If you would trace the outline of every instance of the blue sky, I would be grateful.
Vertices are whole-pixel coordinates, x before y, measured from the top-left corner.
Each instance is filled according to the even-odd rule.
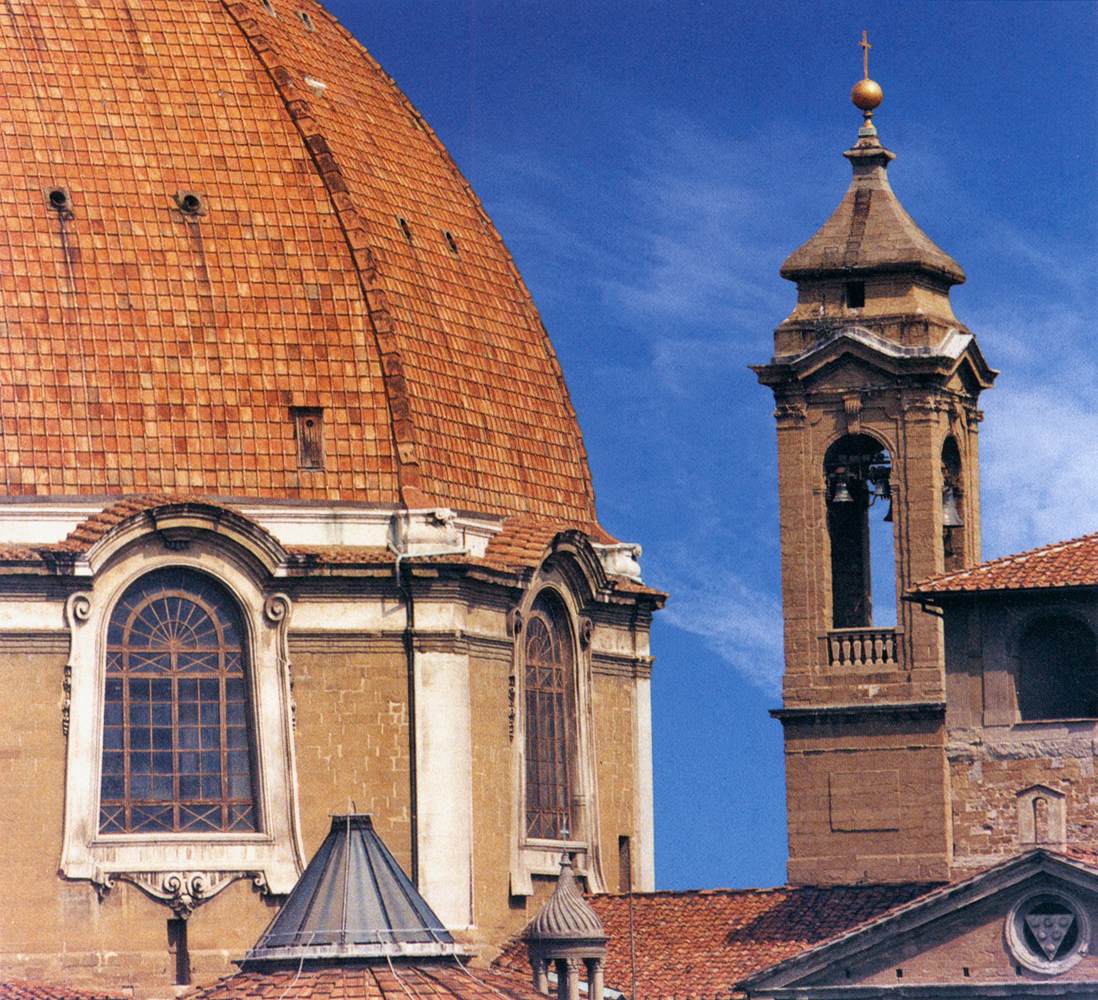
[[[777,276],[781,261],[822,223],[846,189],[850,170],[840,152],[852,144],[860,120],[847,97],[860,72],[859,31],[871,31],[871,72],[887,95],[876,119],[883,142],[899,156],[889,171],[896,193],[923,228],[968,271],[969,282],[954,291],[955,309],[1003,375],[984,401],[987,418],[981,433],[985,556],[991,556],[1098,529],[1098,385],[1090,306],[1098,278],[1098,4],[1090,2],[862,3],[606,2],[602,0],[329,0],[328,5],[380,60],[438,132],[477,191],[518,262],[558,350],[586,439],[603,523],[619,537],[643,543],[646,579],[672,593],[653,633],[657,880],[661,887],[766,885],[784,881],[785,829],[780,727],[766,713],[778,703],[781,654],[773,402],[746,367],[770,357],[772,330],[793,307],[794,288]]]

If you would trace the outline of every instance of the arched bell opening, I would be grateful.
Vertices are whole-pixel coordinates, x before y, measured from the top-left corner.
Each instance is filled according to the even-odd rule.
[[[895,584],[896,579],[892,508],[891,459],[886,447],[865,433],[841,437],[828,448],[824,462],[827,504],[827,520],[831,552],[832,628],[894,627],[896,621]],[[879,599],[874,609],[874,592]]]
[[[950,434],[943,444],[941,457],[942,495],[941,519],[944,568],[947,572],[964,568],[965,536],[965,523],[963,513],[963,501],[964,497],[961,458],[956,439]]]

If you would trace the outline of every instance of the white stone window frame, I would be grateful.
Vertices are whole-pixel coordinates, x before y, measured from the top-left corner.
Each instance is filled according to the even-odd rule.
[[[292,679],[287,640],[291,603],[287,595],[269,592],[263,585],[275,563],[256,529],[234,538],[233,525],[214,516],[195,515],[193,511],[175,516],[138,518],[95,546],[77,568],[77,574],[89,576],[91,586],[69,596],[65,608],[71,650],[66,668],[64,721],[67,734],[65,809],[60,872],[65,878],[92,882],[102,896],[120,879],[133,883],[183,916],[234,881],[248,877],[264,892],[283,895],[292,889],[305,865],[299,827],[293,731]],[[247,669],[253,726],[254,779],[260,829],[256,832],[100,834],[99,819],[107,628],[114,606],[128,587],[151,571],[167,568],[187,569],[207,574],[223,586],[237,603],[245,628]]]
[[[559,876],[561,855],[565,850],[574,854],[577,873],[586,878],[589,892],[602,892],[605,888],[601,865],[599,807],[593,741],[594,721],[593,716],[590,620],[583,616],[581,605],[563,573],[543,570],[512,614],[512,630],[514,645],[512,670],[513,686],[513,827],[510,890],[514,896],[534,895],[533,876]],[[551,593],[560,603],[568,620],[569,638],[573,645],[573,674],[575,771],[573,775],[573,814],[577,827],[570,840],[535,839],[526,836],[525,627],[533,604],[546,593]]]

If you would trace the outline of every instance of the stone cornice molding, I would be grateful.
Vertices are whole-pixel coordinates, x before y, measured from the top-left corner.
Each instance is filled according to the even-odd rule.
[[[766,364],[751,366],[762,384],[776,388],[809,380],[846,354],[895,378],[914,378],[929,377],[939,380],[947,379],[962,366],[967,366],[977,386],[977,392],[990,387],[998,373],[986,363],[973,335],[955,328],[950,330],[937,347],[911,347],[898,344],[862,326],[853,325],[839,327],[818,342],[799,354],[775,357]]]
[[[795,707],[771,709],[769,714],[784,725],[788,722],[828,723],[834,721],[843,721],[889,717],[945,719],[946,706],[944,702],[876,702],[874,703]]]

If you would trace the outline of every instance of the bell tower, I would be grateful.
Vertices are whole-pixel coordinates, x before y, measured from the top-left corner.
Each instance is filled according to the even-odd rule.
[[[864,119],[854,146],[843,154],[852,163],[853,181],[838,207],[817,233],[787,259],[780,274],[797,285],[797,306],[774,332],[774,358],[754,370],[776,399],[785,656],[783,707],[775,712],[784,729],[789,827],[789,880],[794,884],[924,880],[948,877],[950,850],[948,771],[945,757],[943,640],[940,619],[901,598],[912,583],[947,569],[964,567],[979,560],[978,396],[995,379],[972,335],[954,316],[948,293],[965,274],[911,219],[892,191],[886,171],[895,155],[881,144],[872,118],[884,95],[868,74],[868,42],[864,35],[865,75],[851,94]]]

